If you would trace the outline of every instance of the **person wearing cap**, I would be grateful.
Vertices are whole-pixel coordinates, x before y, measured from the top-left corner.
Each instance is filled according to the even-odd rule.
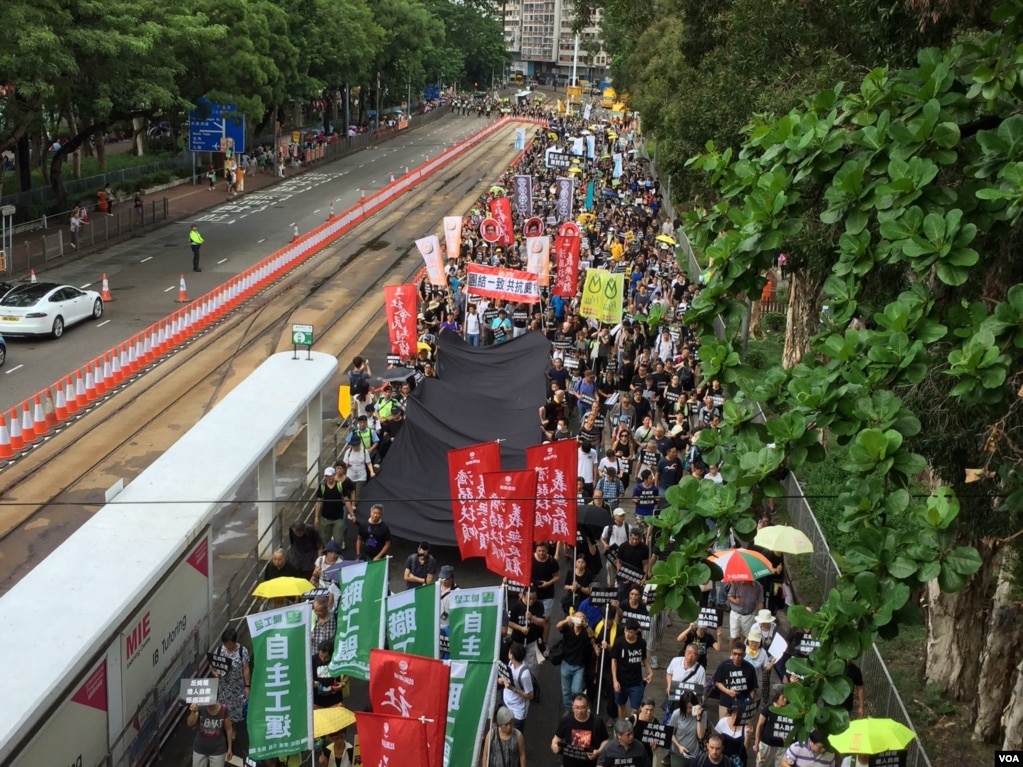
[[[815,729],[810,735],[807,741],[794,743],[787,749],[780,763],[780,767],[834,767],[837,762],[836,755],[828,749],[824,736]]]
[[[327,575],[327,570],[340,561],[341,548],[336,540],[330,540],[325,544],[322,555],[317,558],[312,580],[320,589],[329,589],[337,584],[337,574],[336,572],[331,575]]]
[[[624,719],[629,716],[630,708],[638,708],[642,698],[645,687],[653,678],[653,671],[650,665],[646,642],[641,635],[639,621],[633,617],[625,621],[624,635],[615,642],[611,651],[611,671],[613,687],[619,718]]]
[[[747,636],[746,645],[746,660],[756,669],[760,679],[760,690],[762,696],[766,696],[769,686],[770,672],[774,666],[774,662],[763,647],[762,635],[758,626],[754,625]]]
[[[345,464],[341,463],[342,473],[338,474],[337,466],[326,467],[323,480],[317,489],[313,525],[317,527],[322,540],[327,543],[334,540],[343,552],[346,546],[346,520],[354,520],[354,506],[352,499],[355,490],[354,483],[347,478]]]
[[[375,476],[375,469],[373,465],[373,460],[369,452],[365,449],[362,440],[356,439],[350,446],[346,457],[348,466],[347,471],[348,478],[352,481],[353,489],[352,497],[354,502],[358,501],[369,478]]]
[[[498,309],[498,315],[493,320],[491,324],[491,330],[496,343],[500,344],[511,340],[513,329],[512,323],[505,308]]]
[[[436,578],[438,570],[437,560],[430,554],[430,546],[428,542],[424,541],[419,544],[416,554],[412,554],[406,559],[403,579],[407,590],[432,583]]]
[[[614,767],[618,765],[633,767],[651,767],[651,760],[644,745],[634,737],[634,724],[626,718],[620,717],[614,724],[614,739],[608,743],[599,756],[597,762],[598,767]]]
[[[369,427],[367,415],[363,414],[358,416],[356,426],[349,435],[348,442],[349,446],[354,446],[358,442],[371,456],[375,453],[379,442],[379,438],[375,431]]]
[[[606,557],[609,551],[616,555],[618,548],[628,542],[630,534],[630,527],[626,521],[626,512],[622,507],[616,507],[612,514],[613,522],[602,530],[599,546]],[[607,586],[615,586],[617,569],[609,556],[607,571]]]
[[[526,767],[526,756],[524,736],[514,725],[514,716],[508,707],[502,706],[497,710],[495,718],[496,726],[491,728],[486,735],[483,746],[483,767]]]

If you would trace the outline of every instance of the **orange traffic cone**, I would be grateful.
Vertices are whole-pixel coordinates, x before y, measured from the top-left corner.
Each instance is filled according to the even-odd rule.
[[[33,427],[36,437],[40,438],[46,434],[49,430],[40,394],[36,394],[34,399],[33,418]]]
[[[29,444],[35,441],[38,435],[35,430],[35,421],[29,405],[28,401],[23,402],[23,408],[21,426],[21,431],[25,444]]]
[[[70,417],[70,411],[68,407],[67,395],[70,390],[70,377],[66,387],[64,382],[58,382],[56,385],[56,398],[54,408],[54,412],[55,416],[58,421],[67,421]]]
[[[60,419],[57,414],[57,408],[52,389],[49,387],[42,392],[43,398],[43,407],[46,423],[48,428],[52,429],[59,425]],[[57,399],[63,402],[63,392],[59,383],[56,385],[57,393]]]
[[[113,301],[109,288],[109,284],[108,279],[106,274],[104,272],[102,279],[101,299],[105,302]]]
[[[5,459],[13,457],[14,452],[11,442],[11,436],[7,426],[6,420],[4,414],[0,413],[0,459]]]
[[[30,269],[30,283],[32,284],[36,284],[37,282],[37,278],[34,269]]]
[[[20,420],[16,408],[13,408],[11,417],[10,438],[11,445],[13,450],[19,451],[25,447],[25,442],[22,433]]]
[[[180,277],[179,288],[179,292],[177,300],[178,303],[189,303],[189,299],[187,293],[187,288],[184,276],[182,273]]]

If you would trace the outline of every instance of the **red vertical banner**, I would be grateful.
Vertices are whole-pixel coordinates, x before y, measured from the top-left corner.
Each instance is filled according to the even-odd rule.
[[[455,533],[462,559],[487,556],[487,546],[489,539],[489,516],[482,480],[482,473],[500,471],[500,445],[495,441],[448,451],[448,463]]]
[[[389,336],[392,353],[407,358],[415,355],[417,342],[417,303],[418,295],[415,285],[411,284],[385,285],[384,290]]]
[[[551,294],[570,298],[575,296],[578,291],[578,270],[581,239],[579,237],[558,235],[555,240],[554,256],[556,264],[556,277]]]
[[[569,545],[575,545],[577,524],[577,497],[575,492],[578,467],[578,443],[573,440],[561,440],[526,448],[527,466],[537,472],[535,534],[535,540],[562,541]]]
[[[489,545],[486,550],[486,566],[489,571],[519,583],[528,583],[531,575],[532,550],[534,534],[537,480],[537,473],[532,469],[485,473],[482,476],[489,517]]]
[[[497,221],[499,228],[499,235],[498,244],[505,246],[510,246],[515,243],[515,239],[510,198],[506,197],[498,197],[490,200],[490,208],[492,217]]]
[[[372,713],[357,712],[355,716],[362,764],[392,767],[432,767],[429,761],[426,739],[427,725],[416,719]]]
[[[372,711],[392,716],[426,720],[426,741],[428,745],[429,767],[442,767],[444,742],[447,719],[450,665],[443,661],[386,650],[372,649],[370,655],[369,693]],[[363,749],[364,764],[375,764],[366,760]],[[360,743],[364,742],[360,731]]]

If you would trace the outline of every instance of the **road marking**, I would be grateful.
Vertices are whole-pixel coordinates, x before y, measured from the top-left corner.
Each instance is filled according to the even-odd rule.
[[[312,212],[315,214],[319,213],[321,209],[316,209]]]
[[[95,327],[102,327],[112,321],[108,319],[96,324]]]
[[[152,256],[148,256],[140,261],[140,263],[144,263],[150,260],[152,260],[153,257]]]
[[[165,293],[173,291],[177,286],[172,286],[162,291]]]
[[[260,244],[266,241],[266,238],[264,238],[257,241],[257,244]]]
[[[229,259],[225,258],[217,262],[217,265],[219,265],[224,263]]]
[[[16,366],[6,371],[5,370],[5,375],[8,375],[24,367],[23,363],[18,365]]]

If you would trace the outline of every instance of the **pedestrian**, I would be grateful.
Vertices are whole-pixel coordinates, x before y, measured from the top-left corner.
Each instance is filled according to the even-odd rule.
[[[107,209],[107,216],[113,216],[114,204],[116,200],[116,194],[111,184],[108,183],[105,188],[104,192]]]
[[[199,266],[200,256],[200,249],[204,241],[198,229],[197,225],[193,224],[190,231],[189,236],[190,245],[193,255],[193,272],[202,272]]]
[[[133,205],[133,209],[136,220],[140,224],[144,224],[144,210],[142,192],[141,190],[137,190],[134,197]]]
[[[212,191],[215,189],[216,181],[216,172],[214,167],[212,163],[211,163],[206,174],[209,185],[209,190]]]
[[[608,733],[604,721],[592,712],[586,695],[581,693],[573,698],[570,711],[560,720],[551,743],[551,752],[561,755],[563,767],[593,767],[608,742]]]
[[[376,561],[385,557],[392,543],[389,527],[383,520],[383,504],[374,504],[371,508],[369,517],[367,522],[360,525],[356,542],[356,553],[358,559],[366,561]]]
[[[226,705],[217,702],[201,707],[194,703],[190,705],[187,720],[188,726],[197,730],[193,746],[192,767],[224,767],[226,763],[233,755],[233,729]]]
[[[810,735],[808,740],[804,742],[795,742],[790,745],[781,761],[781,767],[834,767],[837,761],[835,754],[828,750],[825,738],[822,734],[815,730]]]
[[[509,675],[499,677],[498,684],[502,689],[502,701],[513,716],[514,728],[524,734],[524,727],[530,704],[534,697],[533,676],[531,671],[524,661],[526,653],[525,646],[513,641],[508,647],[507,656]]]
[[[755,727],[753,749],[758,764],[767,767],[778,767],[786,750],[784,744],[794,726],[793,720],[771,710],[783,708],[787,703],[783,684],[776,684],[771,689],[769,702],[761,708]]]
[[[433,583],[437,577],[438,569],[438,564],[435,558],[430,553],[430,547],[428,542],[424,541],[419,544],[416,553],[408,556],[405,563],[404,576],[406,590]]]
[[[339,474],[336,467],[331,466],[324,469],[324,479],[317,490],[314,508],[314,524],[318,529],[324,543],[328,543],[333,539],[343,552],[346,547],[346,520],[354,522],[354,503],[352,499],[355,489],[354,483],[346,477],[345,469]],[[346,468],[342,462],[341,466]]]
[[[556,630],[560,632],[563,650],[562,662],[560,669],[562,700],[566,709],[570,707],[573,696],[584,691],[587,671],[593,667],[596,640],[594,631],[590,628],[585,614],[579,611],[573,611],[571,615],[561,620],[556,626]]]
[[[700,754],[700,743],[706,735],[702,714],[702,708],[698,703],[697,694],[686,690],[681,696],[667,723],[671,734],[670,767],[690,767]]]
[[[597,761],[598,767],[614,767],[620,765],[630,765],[630,767],[651,767],[651,761],[643,744],[635,740],[633,723],[624,717],[615,722],[614,729],[615,739],[607,743],[606,747],[602,749]]]
[[[483,760],[484,767],[526,767],[526,760],[524,736],[514,725],[514,715],[508,707],[502,705],[496,712],[496,726],[491,728],[484,741]]]
[[[80,228],[83,224],[83,220],[80,212],[80,208],[76,207],[72,213],[69,220],[71,239],[71,248],[77,251],[78,245],[78,237]]]
[[[223,664],[228,667],[226,671],[212,671],[214,677],[219,677],[218,699],[227,709],[234,733],[233,749],[241,756],[245,756],[247,752],[247,733],[244,714],[244,707],[249,697],[251,682],[251,654],[247,647],[239,643],[237,631],[229,627],[221,634],[221,646],[213,654],[223,659]]]

